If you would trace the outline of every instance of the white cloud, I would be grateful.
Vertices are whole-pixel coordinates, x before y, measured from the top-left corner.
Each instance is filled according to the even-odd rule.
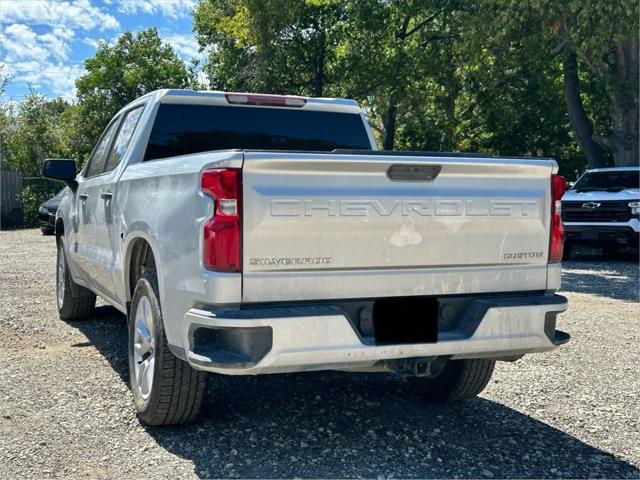
[[[2,45],[4,59],[8,62],[19,60],[45,60],[49,55],[49,51],[38,40],[37,34],[27,26],[22,24],[13,24],[5,28],[3,33],[0,33],[0,45]]]
[[[7,65],[9,74],[13,76],[13,81],[27,84],[31,87],[37,90],[45,87],[49,89],[54,96],[60,96],[70,100],[75,98],[74,90],[75,86],[75,81],[84,71],[83,65],[73,64],[66,64],[54,61],[19,61]]]
[[[8,62],[19,60],[38,60],[42,61],[51,56],[63,60],[68,60],[69,46],[68,41],[74,37],[73,31],[63,27],[54,27],[50,32],[38,35],[27,25],[16,23],[8,26],[0,35],[0,44],[2,47],[4,59]]]
[[[192,58],[200,56],[199,50],[199,46],[193,34],[173,34],[168,34],[160,35],[163,41],[171,45],[178,55],[184,59],[188,60]]]
[[[13,84],[45,90],[47,94],[64,97],[70,99],[74,97],[75,80],[83,73],[84,69],[80,62],[69,63],[69,58],[76,31],[93,31],[118,30],[120,25],[116,18],[103,8],[97,6],[88,0],[0,0],[0,8],[2,27],[0,34],[0,54],[11,76]]]
[[[22,89],[28,86],[43,90],[48,94],[73,99],[75,80],[85,71],[80,61],[71,55],[72,47],[83,43],[96,49],[100,40],[110,44],[115,42],[120,29],[116,15],[142,13],[175,19],[188,17],[195,5],[196,0],[103,0],[107,5],[101,6],[90,0],[0,0],[0,56],[12,77],[12,83]],[[175,49],[179,56],[185,60],[203,57],[198,51],[198,45],[193,35],[167,32],[160,36]]]
[[[122,13],[129,14],[143,13],[150,14],[154,14],[159,13],[167,17],[176,19],[177,18],[189,16],[195,4],[195,0],[116,0],[117,6],[117,10]]]
[[[96,49],[98,48],[99,42],[103,42],[105,40],[101,39],[98,39],[89,37],[85,37],[81,39],[83,43]]]
[[[176,33],[160,32],[159,35],[161,39],[165,44],[169,44],[174,50],[183,60],[188,61],[195,58],[204,60],[204,54],[199,52],[199,45],[193,34],[188,33],[184,34]],[[112,46],[117,43],[119,36],[115,36],[111,38],[95,38],[86,36],[81,39],[82,43],[97,49],[100,42]],[[134,31],[132,33],[135,35],[140,32]]]
[[[2,0],[0,7],[2,14],[2,20],[3,24],[22,23],[37,24],[87,30],[91,30],[96,28],[100,30],[115,29],[119,28],[119,23],[115,17],[97,6],[91,4],[89,0]]]
[[[63,27],[54,27],[51,32],[40,35],[38,38],[49,51],[51,56],[58,58],[62,60],[67,60],[70,49],[69,42],[74,36],[73,30]]]
[[[38,34],[27,25],[20,23],[14,23],[7,26],[0,35],[0,43],[3,60],[9,73],[12,78],[12,82],[26,84],[36,89],[46,88],[54,95],[72,99],[75,79],[83,72],[83,66],[75,64],[68,64],[70,47],[69,42],[74,36],[74,32],[68,28],[55,26],[45,33]]]

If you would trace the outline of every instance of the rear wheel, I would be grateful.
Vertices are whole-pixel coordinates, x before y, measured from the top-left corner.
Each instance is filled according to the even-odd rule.
[[[466,359],[464,360],[449,360],[440,374],[433,378],[423,378],[415,377],[410,379],[414,386],[429,400],[435,402],[461,401],[476,396],[483,391],[490,379],[494,369],[495,361],[484,359]]]
[[[130,383],[136,409],[141,419],[149,425],[164,425],[186,423],[196,418],[200,411],[206,382],[206,373],[194,369],[187,363],[177,358],[170,352],[164,331],[158,292],[156,273],[153,269],[147,269],[137,283],[133,294],[129,318],[129,359]]]
[[[96,297],[92,292],[74,282],[69,271],[63,244],[63,239],[59,238],[57,244],[56,292],[57,305],[60,318],[67,321],[79,320],[84,319],[92,315],[95,307]]]

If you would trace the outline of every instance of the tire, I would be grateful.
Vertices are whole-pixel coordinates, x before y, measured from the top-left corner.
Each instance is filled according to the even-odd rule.
[[[96,296],[89,290],[75,283],[72,278],[68,267],[62,237],[57,242],[56,284],[56,298],[59,315],[62,320],[68,321],[81,320],[90,317],[93,313],[95,308]]]
[[[206,372],[195,370],[186,362],[175,357],[169,349],[164,331],[155,270],[147,269],[136,284],[132,299],[129,317],[129,360],[130,384],[137,413],[144,423],[155,426],[188,423],[197,417],[201,408],[207,377]]]
[[[40,227],[41,231],[43,235],[48,236],[52,235],[55,233],[55,229],[52,227]]]
[[[477,396],[488,384],[494,369],[495,361],[484,359],[466,359],[464,360],[449,360],[441,373],[434,378],[411,378],[410,380],[430,402],[452,402],[465,400]]]

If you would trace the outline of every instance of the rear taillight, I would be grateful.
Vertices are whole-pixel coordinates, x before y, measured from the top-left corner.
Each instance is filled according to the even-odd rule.
[[[240,246],[241,234],[240,228],[241,210],[241,171],[237,169],[211,169],[203,172],[201,180],[202,192],[214,199],[214,216],[204,225],[203,261],[206,268],[218,271],[241,271],[241,250]]]
[[[561,217],[561,199],[565,192],[565,181],[564,177],[555,174],[551,176],[551,224],[549,248],[549,254],[548,263],[557,263],[562,261],[564,241],[564,228]]]

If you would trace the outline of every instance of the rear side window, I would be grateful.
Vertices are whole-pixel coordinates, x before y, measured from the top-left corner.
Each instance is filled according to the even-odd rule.
[[[161,104],[159,108],[145,155],[145,160],[156,159],[215,150],[234,149],[329,151],[336,149],[348,149],[371,150],[371,145],[362,118],[359,114],[304,110],[292,108],[271,108],[226,106]]]
[[[134,132],[143,109],[141,106],[126,113],[122,124],[110,153],[105,169],[105,173],[111,171],[117,166],[124,155]]]
[[[109,148],[117,129],[119,122],[119,118],[115,120],[108,126],[100,140],[96,146],[92,155],[89,161],[85,176],[87,178],[97,175],[103,172],[103,169]]]

